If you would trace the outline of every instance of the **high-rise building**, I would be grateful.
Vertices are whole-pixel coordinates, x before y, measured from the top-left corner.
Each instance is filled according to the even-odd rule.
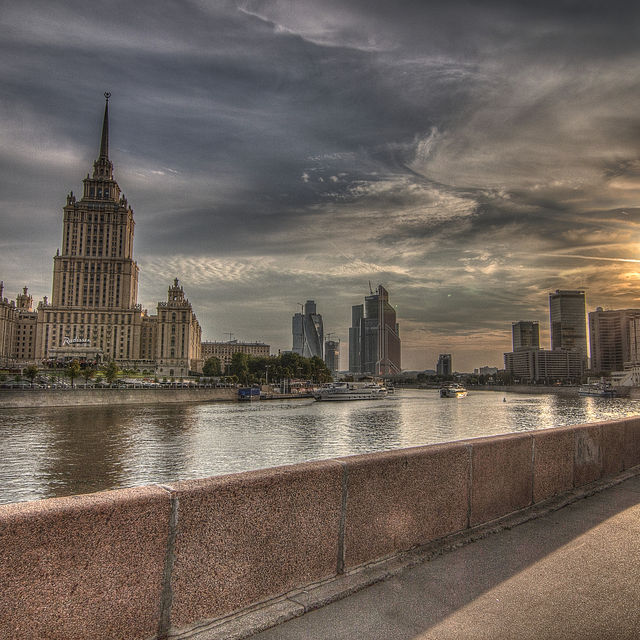
[[[316,357],[323,358],[323,343],[324,341],[322,316],[317,313],[315,301],[311,300],[307,300],[303,308],[303,312],[295,314],[292,319],[293,346],[292,351],[304,357]]]
[[[512,337],[513,351],[519,351],[525,349],[536,349],[540,348],[539,331],[539,325],[538,321],[520,321],[512,323]]]
[[[452,354],[440,354],[437,362],[436,369],[437,375],[442,376],[447,376],[452,375]]]
[[[361,373],[362,369],[361,354],[362,349],[361,328],[364,317],[364,304],[352,306],[352,321],[349,330],[349,371],[353,373]]]
[[[395,309],[389,304],[389,295],[386,289],[379,284],[375,293],[365,297],[364,305],[359,305],[352,307],[352,326],[349,333],[350,337],[350,370],[354,373],[359,373],[371,375],[391,375],[401,372],[401,343]],[[357,352],[353,344],[352,339],[357,346]],[[354,325],[359,321],[359,326]]]
[[[327,340],[325,343],[325,363],[327,367],[335,377],[340,368],[340,340]]]
[[[551,334],[551,350],[560,349],[580,354],[585,368],[587,363],[587,345],[585,292],[581,290],[557,290],[549,295],[550,324]]]
[[[591,368],[597,373],[620,371],[627,365],[634,365],[640,363],[640,309],[609,310],[605,311],[599,306],[596,311],[588,313],[591,357]]]
[[[80,198],[69,192],[63,211],[62,245],[54,257],[52,297],[50,303],[46,297],[33,311],[33,300],[25,286],[15,305],[0,296],[0,358],[11,358],[19,362],[33,360],[40,362],[76,359],[94,363],[112,359],[124,366],[154,367],[158,373],[170,376],[183,376],[200,368],[201,335],[199,323],[177,279],[169,290],[167,302],[158,303],[158,316],[149,316],[137,302],[139,269],[133,258],[134,223],[132,210],[113,175],[113,165],[109,157],[109,94],[105,94],[106,101],[98,156],[91,175],[85,177]],[[11,343],[10,354],[6,355],[7,334]],[[13,326],[7,330],[9,318]]]

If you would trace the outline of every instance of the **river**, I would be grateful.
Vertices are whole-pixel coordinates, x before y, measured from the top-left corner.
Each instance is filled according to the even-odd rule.
[[[221,474],[306,461],[498,434],[617,418],[640,413],[639,400],[572,397],[553,395],[525,395],[473,390],[465,399],[439,399],[437,390],[402,390],[382,400],[322,404],[309,400],[167,405],[122,405],[106,407],[74,408],[0,409],[0,504]]]

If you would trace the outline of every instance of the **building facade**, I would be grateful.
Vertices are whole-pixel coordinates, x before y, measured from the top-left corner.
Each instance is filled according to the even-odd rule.
[[[551,350],[559,349],[579,353],[582,359],[584,368],[586,368],[588,360],[587,345],[586,314],[586,305],[585,292],[581,290],[557,290],[549,295],[550,326],[551,334]]]
[[[203,362],[212,357],[217,357],[221,362],[223,370],[231,364],[234,353],[242,353],[253,356],[266,358],[270,356],[270,345],[258,342],[240,342],[235,340],[225,342],[209,341],[202,342],[202,356]]]
[[[525,349],[540,348],[539,327],[538,321],[520,321],[512,323],[512,339],[513,351],[517,351]]]
[[[70,191],[63,209],[63,230],[61,247],[53,258],[53,283],[51,301],[46,298],[33,311],[33,301],[26,288],[17,298],[14,313],[13,346],[14,358],[19,361],[34,360],[44,364],[74,359],[97,364],[111,359],[123,366],[158,367],[157,373],[180,377],[199,370],[201,362],[200,326],[176,279],[166,303],[158,303],[158,316],[149,316],[137,302],[139,269],[133,258],[134,222],[133,211],[113,176],[113,165],[109,157],[109,94],[105,94],[106,101],[98,156],[91,174],[87,174],[79,198]]]
[[[578,352],[558,349],[554,350],[531,349],[504,353],[505,370],[515,379],[525,382],[554,383],[559,381],[574,382],[579,382],[583,372],[583,366],[582,355]]]
[[[438,363],[437,361],[436,369],[437,375],[442,376],[447,376],[452,375],[453,371],[452,364],[452,354],[439,354]]]
[[[599,307],[588,315],[591,358],[591,367],[594,372],[601,373],[616,371],[621,371],[626,367],[640,364],[640,309],[605,310]]]
[[[324,340],[322,315],[318,314],[315,301],[308,299],[303,307],[303,312],[295,314],[292,319],[292,326],[293,346],[292,351],[306,358],[316,357],[323,358],[323,344]]]
[[[375,293],[365,297],[364,305],[357,305],[352,308],[352,326],[349,332],[350,338],[350,363],[349,368],[352,373],[359,373],[367,375],[393,375],[401,372],[401,342],[399,334],[399,326],[396,321],[396,312],[389,302],[389,295],[386,289],[379,284]],[[358,322],[358,326],[353,325]]]
[[[324,348],[325,357],[324,361],[327,367],[335,378],[340,368],[340,340],[327,340],[325,343],[325,350]]]
[[[349,331],[349,371],[353,373],[358,373],[362,371],[361,350],[361,328],[364,317],[364,304],[352,306],[352,322]]]
[[[11,362],[14,343],[16,316],[16,307],[15,302],[4,297],[4,282],[0,281],[0,367],[8,367]]]

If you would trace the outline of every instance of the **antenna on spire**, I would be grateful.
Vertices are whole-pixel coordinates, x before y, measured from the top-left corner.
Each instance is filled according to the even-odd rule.
[[[99,157],[102,158],[108,159],[109,153],[109,140],[108,105],[109,99],[111,96],[111,92],[104,92],[105,101],[105,107],[101,140],[100,148]]]

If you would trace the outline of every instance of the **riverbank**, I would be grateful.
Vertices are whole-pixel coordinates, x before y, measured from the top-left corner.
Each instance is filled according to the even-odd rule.
[[[128,405],[151,404],[169,404],[207,402],[217,401],[234,402],[238,401],[238,390],[232,387],[178,388],[110,388],[102,389],[77,387],[70,389],[0,389],[0,408],[68,407],[81,406]]]
[[[476,387],[472,386],[468,387],[471,390],[480,390],[487,391],[506,392],[524,394],[554,394],[574,397],[579,395],[579,386],[560,386],[530,385],[511,385],[507,386],[499,385],[485,385]],[[635,399],[640,399],[640,388],[630,387],[616,387],[617,397]]]

